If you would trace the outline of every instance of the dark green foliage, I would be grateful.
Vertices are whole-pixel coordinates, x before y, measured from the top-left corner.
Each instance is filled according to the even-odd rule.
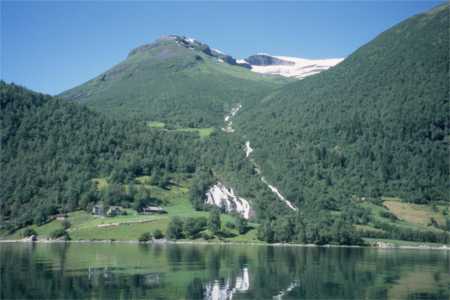
[[[390,212],[386,211],[380,211],[380,215],[381,217],[386,218],[394,222],[396,222],[398,220],[397,216]]]
[[[151,199],[150,193],[151,192],[146,189],[140,189],[134,196],[133,209],[134,209],[139,212],[141,212],[143,208],[151,204],[153,204],[152,197]]]
[[[274,233],[272,227],[271,221],[264,221],[258,228],[257,233],[257,237],[258,239],[266,242],[271,243],[274,241]]]
[[[228,221],[227,223],[226,221],[225,227],[229,229],[235,229],[236,227],[236,225],[232,222]]]
[[[184,232],[187,238],[197,238],[199,233],[206,228],[207,224],[207,219],[204,217],[200,217],[196,218],[192,217],[188,217],[184,222]]]
[[[37,236],[37,232],[33,229],[31,228],[27,228],[23,231],[22,236],[24,237]]]
[[[344,217],[349,223],[354,224],[360,224],[364,225],[369,223],[371,219],[371,214],[370,210],[365,208],[354,205],[348,205],[347,207],[343,209],[343,213]]]
[[[189,198],[193,206],[197,210],[203,210],[205,207],[206,193],[209,188],[214,182],[212,179],[213,175],[209,172],[204,170],[200,170],[195,176],[193,180],[192,184],[189,190]]]
[[[63,238],[65,240],[70,240],[70,237],[67,231],[62,228],[58,229],[56,229],[49,234],[49,237],[52,239],[59,239]]]
[[[431,217],[429,222],[428,225],[428,226],[432,226],[437,228],[441,228],[440,227],[437,221],[432,217]]]
[[[70,221],[65,219],[65,221],[64,219],[61,223],[64,229],[65,230],[69,229],[71,226],[71,225]]]
[[[167,238],[170,239],[174,240],[179,239],[183,237],[183,229],[184,225],[183,220],[178,217],[175,217],[171,218],[170,222],[167,228],[166,235]]]
[[[153,233],[153,237],[156,239],[160,239],[164,238],[164,235],[160,229],[155,229]]]
[[[298,213],[296,216],[290,215],[263,222],[258,229],[257,235],[258,239],[271,243],[274,242],[284,242],[282,243],[294,242],[306,244],[309,243],[324,245],[322,244],[330,244],[349,245],[362,244],[361,238],[355,231],[349,221],[341,217],[335,217],[324,211],[315,213],[313,209],[309,209],[302,213]]]
[[[248,221],[244,218],[241,216],[237,216],[235,220],[235,224],[234,224],[237,229],[239,233],[240,234],[244,234],[247,232],[248,228]]]
[[[152,234],[149,232],[145,232],[147,233],[144,233],[140,236],[138,240],[140,241],[138,242],[146,242],[152,240]]]
[[[450,240],[450,236],[447,232],[443,231],[419,230],[412,228],[408,228],[392,225],[386,222],[374,222],[375,227],[383,230],[385,232],[377,233],[372,234],[367,237],[385,238],[403,240],[421,242],[448,243]]]
[[[221,221],[220,214],[219,210],[215,209],[212,209],[210,212],[208,222],[208,229],[215,234],[217,234],[220,232],[221,228]]]
[[[205,240],[209,240],[213,238],[213,236],[212,236],[206,232],[203,232],[201,235],[201,237]]]
[[[118,184],[112,184],[101,196],[96,192],[91,180],[97,177],[106,177],[120,183],[129,181],[136,176],[149,175],[157,171],[164,174],[194,170],[198,158],[195,150],[198,140],[188,133],[163,132],[146,128],[142,123],[113,121],[76,104],[69,103],[47,96],[29,91],[20,87],[0,82],[1,130],[1,157],[0,188],[2,192],[0,207],[0,213],[4,221],[2,225],[17,227],[33,223],[43,225],[51,215],[57,214],[60,210],[69,211],[80,208],[86,208],[88,204],[103,199],[107,205],[120,205],[125,202],[132,202],[133,198]]]

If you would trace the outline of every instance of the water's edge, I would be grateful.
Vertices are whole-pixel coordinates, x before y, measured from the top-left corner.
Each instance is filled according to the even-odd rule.
[[[40,243],[44,244],[49,243],[91,243],[95,244],[99,243],[136,244],[184,244],[217,245],[241,245],[262,246],[285,247],[307,247],[330,248],[363,248],[384,249],[433,250],[439,250],[450,251],[450,245],[439,245],[433,246],[422,244],[424,245],[398,245],[381,242],[381,244],[377,243],[365,245],[334,245],[328,244],[324,245],[289,243],[276,243],[254,242],[236,242],[228,241],[230,242],[210,241],[191,241],[183,240],[181,241],[157,240],[146,242],[141,242],[134,240],[123,240],[119,241],[113,240],[71,240],[67,241],[63,240],[46,240],[48,239],[32,241],[28,239],[17,239],[1,240],[0,238],[0,243]]]

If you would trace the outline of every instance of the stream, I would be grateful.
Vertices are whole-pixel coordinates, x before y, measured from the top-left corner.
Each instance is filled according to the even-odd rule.
[[[260,177],[262,182],[277,196],[277,198],[284,202],[289,208],[295,211],[299,209],[294,206],[291,202],[284,197],[278,189],[278,188],[270,184],[262,174],[260,166],[256,163],[254,159],[250,157],[254,150],[251,146],[250,141],[246,141],[245,145],[245,149],[244,149],[246,156],[254,166],[257,173]],[[228,133],[232,133],[235,131],[232,127],[232,119],[239,111],[242,107],[242,104],[238,104],[232,108],[229,114],[225,116],[224,120],[225,122],[225,127],[221,129]]]

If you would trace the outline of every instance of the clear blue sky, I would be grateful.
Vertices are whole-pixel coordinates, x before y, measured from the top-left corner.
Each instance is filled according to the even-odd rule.
[[[41,92],[55,94],[89,80],[125,58],[129,50],[165,34],[177,34],[193,37],[238,58],[242,58],[258,52],[309,58],[345,57],[383,31],[408,17],[424,11],[443,2],[439,1],[390,2],[386,1],[368,2],[358,1],[298,2],[258,2],[254,1],[212,2],[81,2],[9,2],[1,1],[1,79],[19,84]]]

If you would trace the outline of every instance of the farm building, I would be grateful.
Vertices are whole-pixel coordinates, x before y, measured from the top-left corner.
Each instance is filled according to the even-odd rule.
[[[164,214],[168,212],[161,207],[157,206],[148,206],[143,208],[141,213],[144,214]]]

